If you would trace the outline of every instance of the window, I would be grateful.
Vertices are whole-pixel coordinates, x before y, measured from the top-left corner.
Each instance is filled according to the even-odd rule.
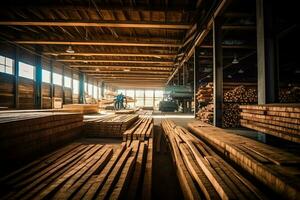
[[[155,98],[159,98],[157,97],[163,98],[163,90],[155,90]]]
[[[134,98],[134,90],[126,90],[126,96],[128,96]]]
[[[89,83],[88,86],[88,95],[93,96],[93,85]]]
[[[84,82],[84,91],[86,94],[88,89],[87,82]]]
[[[95,84],[93,87],[93,98],[98,99],[98,88]]]
[[[153,99],[154,91],[152,90],[145,90],[145,106],[153,106]]]
[[[50,71],[49,71],[42,69],[42,82],[47,83],[51,83],[51,75]]]
[[[62,86],[62,75],[61,74],[53,73],[53,84],[57,85]]]
[[[72,88],[71,87],[71,78],[66,76],[64,76],[64,87]]]
[[[117,90],[117,94],[123,93],[121,94],[125,95],[125,90],[123,89],[119,89]]]
[[[144,90],[136,90],[136,97],[144,97]]]
[[[155,95],[154,104],[155,108],[158,108],[159,106],[159,102],[163,100],[163,90],[155,90]]]
[[[79,81],[75,79],[73,79],[73,94],[79,94]]]
[[[9,74],[14,74],[13,71],[13,60],[9,58],[2,56],[0,56],[0,72],[1,72]]]
[[[19,76],[30,79],[34,80],[34,66],[21,62],[19,62]]]

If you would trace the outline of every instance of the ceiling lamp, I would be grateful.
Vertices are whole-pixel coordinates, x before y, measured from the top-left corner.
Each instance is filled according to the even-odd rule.
[[[237,72],[240,74],[243,74],[244,72],[245,71],[241,69]]]
[[[234,54],[234,58],[233,59],[232,64],[238,64],[239,62],[238,58],[237,60],[237,56],[238,55]]]
[[[131,71],[129,70],[131,69],[125,69],[122,71],[127,72]]]
[[[71,54],[76,52],[73,50],[71,45],[67,48],[66,52]]]
[[[227,77],[227,78],[231,79],[232,77],[233,76],[229,74]]]

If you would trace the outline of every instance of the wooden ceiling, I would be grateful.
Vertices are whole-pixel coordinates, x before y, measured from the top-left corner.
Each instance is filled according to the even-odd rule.
[[[143,84],[157,86],[162,86],[171,79],[182,64],[190,58],[192,49],[199,41],[198,35],[209,20],[214,11],[223,7],[230,1],[222,0],[211,1],[207,0],[164,0],[137,0],[55,0],[33,1],[10,0],[6,5],[1,5],[0,11],[0,37],[19,45],[28,46],[38,45],[43,46],[43,54],[100,80],[114,84],[131,85],[139,85]],[[254,24],[244,25],[229,23],[223,26],[223,30],[255,30]],[[253,45],[228,45],[224,44],[224,48],[253,49]],[[211,50],[211,44],[209,40],[202,48]],[[75,53],[65,52],[70,45]],[[235,18],[234,14],[227,13],[229,17]]]

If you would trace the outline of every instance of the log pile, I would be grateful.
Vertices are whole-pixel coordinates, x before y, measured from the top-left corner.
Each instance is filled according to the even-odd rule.
[[[229,85],[226,87],[227,89],[223,96],[223,127],[240,127],[240,112],[239,105],[246,104],[250,104],[257,103],[257,91],[252,84],[248,85],[246,83],[246,86],[242,85],[232,88],[232,87],[236,85]],[[211,104],[212,98],[208,101],[199,101],[203,105],[201,109],[197,112],[197,117],[200,121],[211,124],[213,123],[213,117],[214,107],[212,103]],[[210,89],[205,90],[210,92],[212,97],[212,91],[213,89],[211,84],[207,84],[206,86],[201,87]],[[203,89],[198,91],[198,93],[204,93]],[[197,97],[198,99],[202,97]]]
[[[153,119],[154,118],[145,116],[146,117],[142,117],[138,120],[128,129],[123,133],[123,140],[124,142],[133,140],[137,140],[144,141],[145,139],[152,138],[153,132]]]
[[[244,105],[239,107],[242,109],[241,116],[241,122],[242,126],[262,132],[268,134],[287,140],[298,143],[300,143],[300,104],[269,104],[267,105]]]
[[[200,122],[194,122],[188,124],[189,129],[197,136],[211,145],[223,155],[235,163],[275,192],[275,194],[282,195],[277,197],[280,199],[300,199],[300,176],[299,178],[300,171],[299,167],[300,161],[300,157],[282,150],[262,143],[254,140],[231,133],[229,130],[219,128]]]
[[[138,115],[134,114],[125,114],[117,115],[113,114],[115,115],[108,115],[101,117],[97,117],[84,120],[84,134],[88,137],[118,137],[122,138],[124,133],[134,122],[138,120]]]
[[[76,112],[84,114],[89,114],[98,113],[99,109],[98,108],[98,104],[64,104],[63,107],[63,111],[68,112]]]
[[[176,166],[179,180],[185,199],[200,199],[204,196],[207,199],[264,199],[266,198],[259,189],[254,186],[250,181],[245,178],[225,161],[214,152],[210,147],[194,136],[184,128],[177,126],[170,120],[162,120],[162,126],[171,150],[172,156]]]
[[[125,142],[117,148],[109,145],[93,144],[72,144],[64,148],[58,150],[41,158],[14,172],[7,176],[0,179],[1,188],[6,189],[0,192],[3,199],[65,199],[151,199],[152,153],[152,139],[144,142],[136,141],[131,142],[127,147]]]
[[[7,161],[6,164],[26,161],[35,157],[52,149],[56,146],[63,144],[79,136],[83,123],[83,118],[82,114],[68,113],[58,112],[60,113],[50,112],[25,112],[15,111],[13,112],[5,112],[0,114],[0,154],[2,161]]]
[[[300,101],[300,87],[299,87],[293,86],[295,87],[284,88],[280,88],[279,93],[279,102],[282,103],[299,103]]]
[[[213,83],[208,83],[205,85],[203,85],[199,87],[197,92],[196,95],[197,101],[200,103],[212,103],[213,97]]]

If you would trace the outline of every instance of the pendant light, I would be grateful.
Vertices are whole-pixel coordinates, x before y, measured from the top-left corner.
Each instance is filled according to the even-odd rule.
[[[76,52],[73,50],[71,45],[69,45],[69,46],[66,51],[66,52],[72,54]]]
[[[238,55],[234,54],[234,58],[233,59],[232,64],[238,64],[239,62],[238,58],[237,60],[237,56]]]

